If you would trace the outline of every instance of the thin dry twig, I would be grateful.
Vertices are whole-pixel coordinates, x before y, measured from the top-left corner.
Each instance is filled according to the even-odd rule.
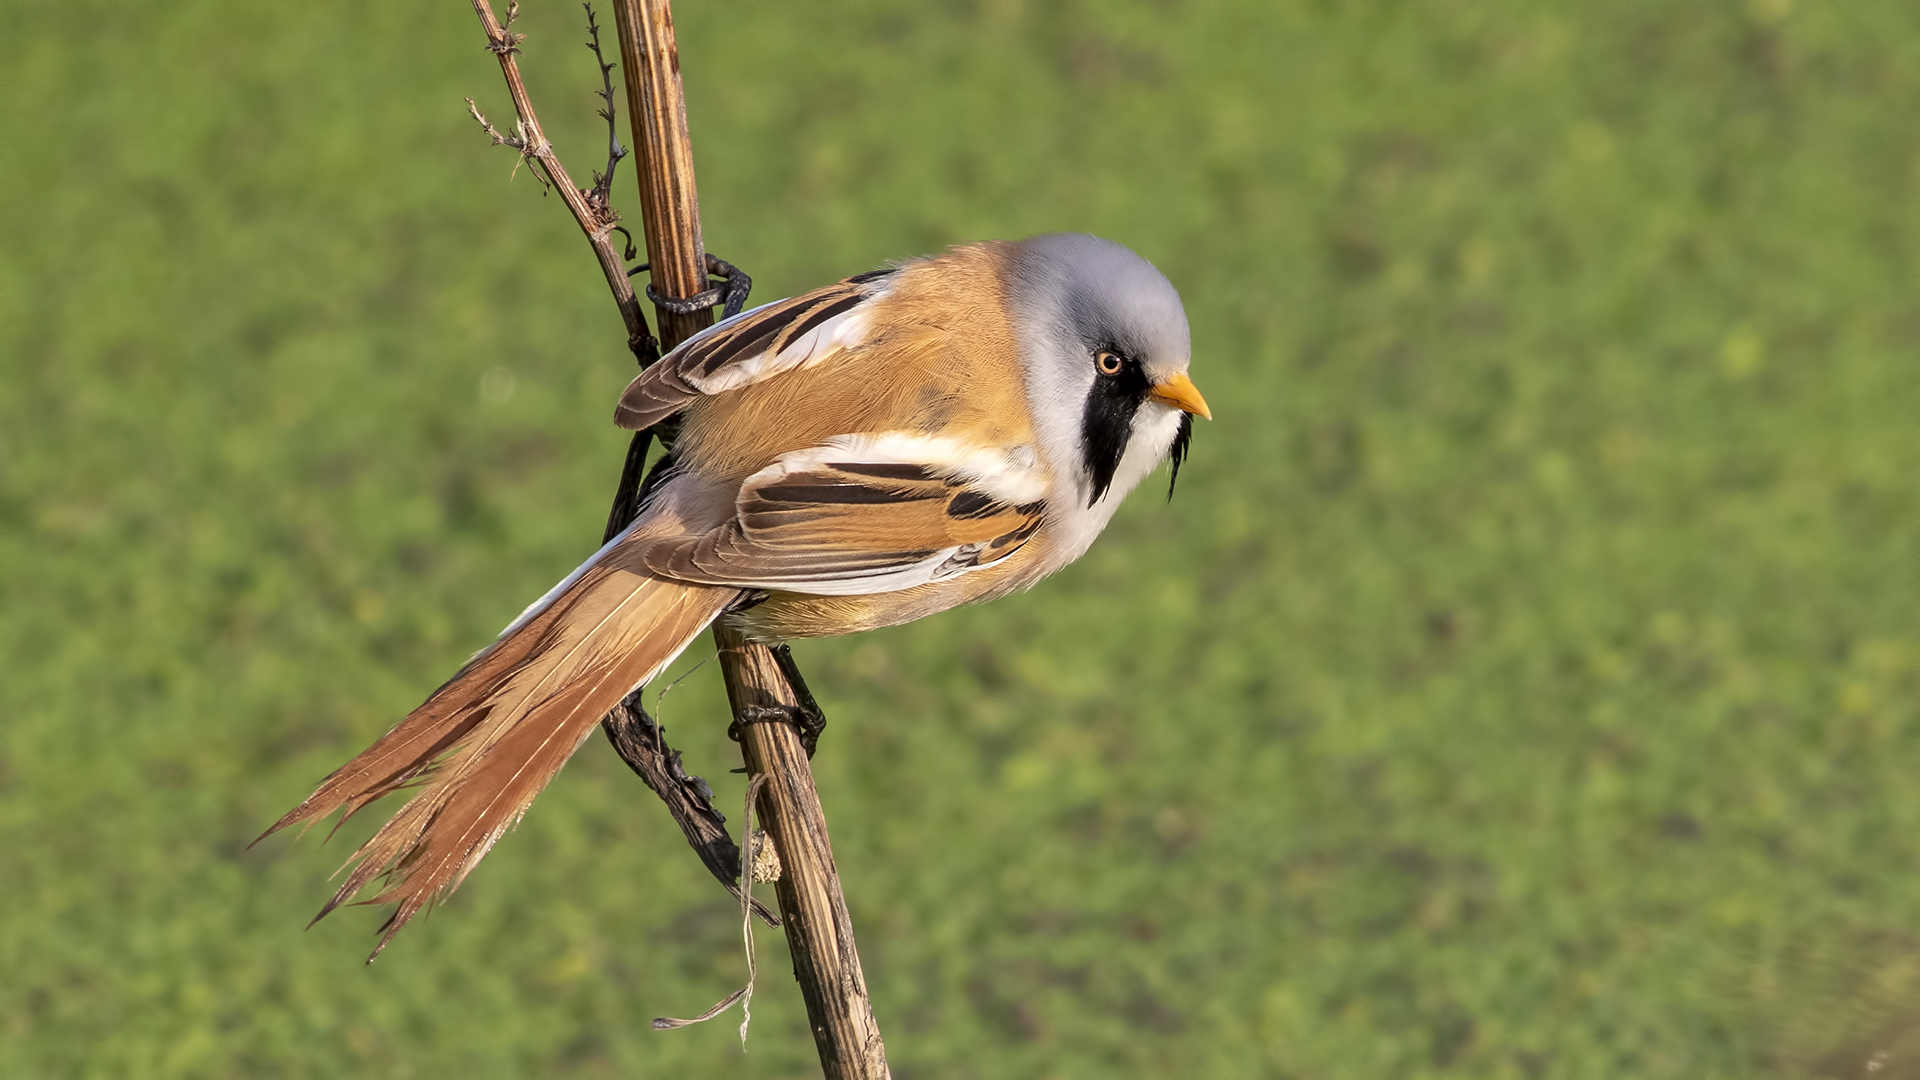
[[[625,260],[612,242],[612,234],[617,231],[631,240],[610,203],[613,166],[624,153],[614,139],[612,147],[623,152],[610,158],[605,179],[596,172],[594,186],[582,189],[572,181],[539,123],[516,59],[527,36],[510,29],[518,14],[518,3],[510,3],[504,24],[496,17],[488,0],[470,0],[487,36],[487,49],[497,57],[515,109],[516,121],[511,134],[503,133],[488,121],[475,103],[468,98],[469,111],[495,145],[506,145],[521,155],[522,161],[534,164],[545,191],[558,191],[593,249],[626,327],[629,348],[643,368],[659,355],[658,343],[650,333],[640,304],[627,275]],[[598,52],[598,31],[589,11],[591,45],[601,66],[606,105],[600,114],[607,117],[613,111],[610,69]]]

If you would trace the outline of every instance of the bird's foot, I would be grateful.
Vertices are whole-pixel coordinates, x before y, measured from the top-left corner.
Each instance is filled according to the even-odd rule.
[[[750,706],[742,711],[729,726],[729,737],[739,742],[744,725],[769,722],[789,724],[797,730],[803,748],[809,759],[814,755],[819,739],[827,724],[825,715],[811,693],[787,645],[783,644],[770,648],[775,660],[798,702],[793,705]]]
[[[659,296],[649,284],[645,290],[647,298],[663,310],[684,315],[714,307],[722,308],[721,318],[730,318],[743,310],[751,288],[751,278],[736,267],[708,252],[705,257],[709,279],[717,278],[722,283],[683,299]],[[650,269],[650,264],[644,262],[628,271],[629,277]]]
[[[825,729],[825,718],[816,708],[810,709],[803,706],[751,706],[741,711],[728,728],[729,738],[740,742],[745,726],[762,723],[774,723],[790,725],[796,729],[803,749],[810,759],[814,754],[820,733]]]

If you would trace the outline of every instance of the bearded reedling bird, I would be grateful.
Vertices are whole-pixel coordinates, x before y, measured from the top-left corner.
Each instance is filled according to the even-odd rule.
[[[1176,480],[1195,416],[1211,413],[1189,376],[1189,328],[1177,291],[1151,264],[1121,245],[1086,234],[1058,234],[960,247],[745,312],[693,337],[635,379],[618,403],[616,423],[636,431],[678,416],[681,426],[669,458],[655,469],[636,521],[532,606],[407,717],[267,831],[361,808],[405,786],[420,789],[348,862],[354,867],[321,916],[383,877],[375,903],[397,903],[380,946],[425,905],[455,889],[616,703],[658,674],[716,619],[732,620],[749,638],[769,643],[883,627],[1023,589],[1085,553],[1126,494],[1170,454]]]

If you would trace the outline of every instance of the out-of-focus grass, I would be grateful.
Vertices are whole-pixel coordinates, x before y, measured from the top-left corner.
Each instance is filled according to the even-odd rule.
[[[1920,279],[1920,10],[1901,2],[1033,4],[682,5],[678,13],[709,242],[775,296],[957,240],[1086,228],[1141,249],[1183,288],[1195,326],[1195,375],[1215,406],[1172,507],[1143,492],[1084,561],[1028,595],[899,630],[799,647],[834,720],[817,768],[881,1020],[899,1076],[1859,1076],[1920,1075],[1920,513]],[[646,793],[596,740],[447,907],[363,971],[377,913],[351,910],[301,934],[348,842],[244,844],[593,547],[621,454],[608,410],[629,372],[616,317],[564,209],[472,129],[459,98],[509,111],[466,5],[55,4],[14,11],[2,84],[11,107],[0,245],[0,1062],[6,1075],[809,1075],[813,1052],[773,934],[749,1055],[726,1022],[658,1035],[646,1019],[700,1010],[742,977],[733,914]],[[582,177],[600,154],[577,8],[529,3],[526,65],[545,120]],[[711,668],[667,698],[665,720],[730,805],[739,793]]]

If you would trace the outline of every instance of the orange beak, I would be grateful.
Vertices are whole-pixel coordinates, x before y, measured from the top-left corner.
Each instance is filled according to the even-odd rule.
[[[1150,397],[1187,413],[1211,420],[1211,415],[1209,407],[1198,389],[1184,372],[1161,381],[1151,388]]]

